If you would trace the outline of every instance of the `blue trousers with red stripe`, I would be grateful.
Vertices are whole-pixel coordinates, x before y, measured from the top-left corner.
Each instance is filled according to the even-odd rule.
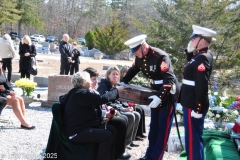
[[[185,134],[185,148],[187,155],[187,160],[204,160],[204,148],[203,139],[202,134],[203,136],[204,123],[204,119],[208,111],[209,110],[205,110],[203,113],[203,114],[202,118],[199,118],[199,119],[191,117],[191,115],[192,109],[187,108],[183,108],[183,115]]]
[[[152,108],[151,111],[151,118],[149,136],[148,134],[149,145],[146,152],[146,156],[154,160],[161,160],[163,157],[165,148],[166,148],[167,143],[174,115],[173,113],[175,112],[175,108],[173,105],[169,108],[171,109],[164,108],[162,109]]]

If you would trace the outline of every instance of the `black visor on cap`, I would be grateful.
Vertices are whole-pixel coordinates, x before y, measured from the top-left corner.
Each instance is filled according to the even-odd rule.
[[[201,37],[203,35],[199,34],[193,34],[188,38],[192,39],[197,37]]]
[[[134,53],[135,52],[140,48],[141,44],[135,47],[130,49],[130,53]]]

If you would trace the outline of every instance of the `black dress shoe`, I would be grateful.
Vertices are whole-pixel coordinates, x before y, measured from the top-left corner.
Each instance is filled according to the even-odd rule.
[[[31,130],[37,128],[34,126],[28,127],[21,125],[21,128],[24,129]]]
[[[130,150],[132,149],[130,145],[127,145],[126,148]]]
[[[147,136],[143,135],[139,136],[142,138],[147,138]]]
[[[133,147],[139,147],[139,145],[137,144],[131,143],[130,146]]]
[[[135,140],[138,141],[143,141],[144,139],[145,138],[136,137]]]
[[[138,160],[152,160],[152,159],[146,156],[143,157]]]
[[[130,154],[125,152],[124,154],[123,152],[123,154],[116,157],[118,159],[124,159],[122,160],[127,159],[128,159],[132,156]]]

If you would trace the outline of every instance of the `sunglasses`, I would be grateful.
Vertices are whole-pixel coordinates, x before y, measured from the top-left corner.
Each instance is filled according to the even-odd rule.
[[[72,45],[76,45],[78,44],[74,44]]]

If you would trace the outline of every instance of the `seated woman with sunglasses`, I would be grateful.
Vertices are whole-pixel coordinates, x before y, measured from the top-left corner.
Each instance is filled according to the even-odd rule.
[[[7,101],[7,105],[13,106],[12,107],[13,111],[16,116],[21,123],[21,128],[30,130],[35,128],[35,126],[32,126],[26,121],[25,116],[25,106],[23,98],[15,94],[10,84],[5,76],[3,72],[2,65],[2,60],[0,60],[0,97],[5,97]]]

